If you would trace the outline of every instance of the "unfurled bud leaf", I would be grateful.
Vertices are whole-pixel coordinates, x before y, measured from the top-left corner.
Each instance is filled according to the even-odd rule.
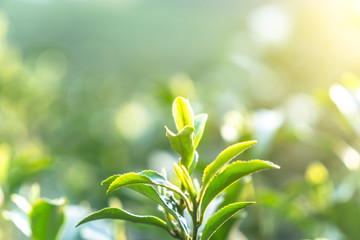
[[[184,127],[180,133],[176,134],[175,134],[171,131],[165,126],[166,130],[166,136],[167,136],[174,151],[175,151],[180,154],[181,159],[180,160],[180,164],[184,165],[188,170],[193,160],[194,154],[194,129],[192,126],[188,126]]]
[[[189,174],[185,167],[183,165],[179,166],[178,165],[174,163],[174,169],[175,173],[180,180],[183,185],[188,192],[191,198],[192,199],[196,199],[196,194],[195,189]]]
[[[192,109],[188,101],[188,100],[185,99],[181,97],[178,97],[174,100],[172,109],[175,122],[177,128],[180,133],[185,126],[190,126],[194,127],[194,114]]]

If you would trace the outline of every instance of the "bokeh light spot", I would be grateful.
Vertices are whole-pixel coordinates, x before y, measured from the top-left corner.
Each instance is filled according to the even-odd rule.
[[[321,163],[319,162],[315,162],[309,165],[307,169],[305,174],[305,178],[308,183],[315,184],[320,184],[325,182],[328,178],[329,173],[325,166]]]
[[[265,5],[255,10],[250,17],[250,27],[255,36],[256,39],[270,43],[281,43],[287,38],[290,33],[291,28],[291,24],[290,19],[287,12],[281,7],[277,5]]]
[[[147,109],[141,104],[137,102],[129,102],[121,106],[116,115],[116,125],[119,131],[122,136],[129,140],[135,140],[141,137],[149,127],[151,119],[152,119]]]
[[[335,103],[339,110],[344,114],[348,116],[351,115],[356,114],[358,110],[358,108],[356,100],[343,86],[336,84],[330,88],[330,96],[331,100]]]
[[[224,123],[222,127],[221,128],[221,135],[224,140],[228,142],[233,142],[237,140],[240,136],[242,128],[244,127],[245,121],[243,117],[239,112],[235,111],[228,111],[224,116]]]
[[[360,166],[360,154],[354,149],[352,147],[348,146],[343,152],[342,159],[346,167],[350,170],[355,170],[359,168]]]
[[[177,74],[171,78],[169,85],[171,91],[174,96],[185,96],[188,98],[190,98],[195,95],[195,89],[194,84],[190,77],[188,75],[184,74]]]

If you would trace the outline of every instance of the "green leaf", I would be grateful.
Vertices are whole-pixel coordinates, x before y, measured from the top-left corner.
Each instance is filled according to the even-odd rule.
[[[243,190],[245,186],[245,181],[236,181],[224,190],[223,195],[222,202],[217,206],[217,210],[219,210],[227,205],[235,202],[240,201],[240,197]]]
[[[173,111],[173,115],[178,131],[181,132],[184,127],[187,126],[194,126],[194,116],[193,111],[188,100],[185,99],[181,97],[178,97],[174,100],[172,110]]]
[[[126,187],[146,196],[154,201],[158,204],[165,208],[170,208],[166,205],[165,201],[166,202],[163,198],[152,186],[143,184],[133,184],[135,185],[130,185]]]
[[[163,196],[162,196],[151,186],[143,184],[132,184],[134,185],[130,185],[126,186],[126,187],[146,196],[154,201],[161,206],[175,218],[183,232],[188,236],[189,236],[188,226],[187,228],[186,222],[181,215],[178,214],[176,210],[176,206],[169,201]],[[120,176],[121,175],[113,175],[105,180],[100,184],[105,185],[110,185],[114,180]]]
[[[202,235],[201,240],[208,240],[217,230],[220,226],[221,226],[230,218],[240,210],[245,207],[249,205],[255,203],[253,202],[237,202],[239,203],[234,203],[226,206],[221,209],[212,216],[210,217],[205,226]]]
[[[204,214],[207,207],[212,200],[225,189],[233,183],[243,177],[261,170],[273,168],[280,168],[279,166],[273,163],[268,161],[258,160],[251,160],[249,161],[238,161],[234,162],[226,167],[217,175],[211,179],[201,199],[201,214]]]
[[[189,174],[185,167],[182,164],[181,167],[174,163],[174,167],[175,173],[180,180],[183,185],[189,194],[192,200],[196,200],[196,196],[195,189]]]
[[[175,218],[183,232],[188,236],[189,236],[189,231],[184,218],[176,212],[176,207],[174,202],[174,204],[165,197],[160,195],[152,186],[141,184],[133,184],[135,185],[130,185],[126,187],[146,196],[161,206]]]
[[[184,127],[180,133],[176,134],[175,134],[171,131],[165,126],[166,130],[166,135],[168,138],[170,142],[171,146],[176,152],[180,154],[181,159],[180,160],[180,164],[184,165],[188,170],[190,168],[194,155],[194,129],[192,126],[188,126]]]
[[[123,210],[116,208],[105,208],[101,210],[91,214],[79,222],[76,226],[77,227],[84,223],[96,220],[105,219],[114,219],[130,221],[135,223],[139,223],[153,225],[161,228],[167,231],[169,231],[167,226],[165,222],[162,220],[154,216],[150,216],[144,215],[143,216],[132,214]]]
[[[120,174],[116,174],[118,175],[113,175],[109,177],[101,182],[101,185],[106,185],[104,186],[109,185],[116,179],[116,178],[120,176]]]
[[[197,163],[198,163],[199,155],[196,150],[194,152],[194,156],[191,164],[188,171],[191,176],[192,173],[196,167]]]
[[[64,222],[65,216],[64,209],[65,204],[65,200],[63,199],[56,200],[40,199],[33,206],[29,214],[30,223],[32,232],[32,238],[35,240],[53,240],[57,239],[58,234],[61,227]]]
[[[200,114],[196,116],[194,120],[195,134],[195,138],[194,145],[195,149],[196,149],[200,141],[204,131],[206,122],[208,117],[208,115],[206,114]]]
[[[236,181],[223,191],[222,202],[216,207],[216,211],[217,211],[226,206],[233,203],[240,201],[245,196],[242,196],[246,186],[251,185],[251,181]],[[232,217],[226,221],[211,237],[210,239],[213,240],[219,240],[228,239],[231,231],[235,228],[236,228],[239,222],[239,218]]]
[[[254,140],[252,141],[248,141],[237,143],[227,148],[220,153],[214,161],[205,168],[203,177],[202,182],[203,182],[203,186],[202,191],[204,191],[205,190],[207,185],[210,180],[219,170],[223,168],[223,166],[234,158],[253,145],[258,141]]]
[[[158,173],[154,171],[148,170],[146,170],[139,173],[128,173],[121,175],[117,176],[114,180],[112,178],[113,176],[104,181],[106,182],[104,183],[109,183],[109,179],[113,180],[109,187],[107,191],[107,195],[108,194],[119,188],[127,186],[134,184],[147,184],[161,186],[171,190],[176,193],[180,195],[185,201],[189,209],[190,207],[190,203],[188,198],[179,188],[168,181],[161,175]]]

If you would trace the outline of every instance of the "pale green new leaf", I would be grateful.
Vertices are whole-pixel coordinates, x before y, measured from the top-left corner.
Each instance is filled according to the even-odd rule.
[[[200,114],[196,116],[194,120],[195,134],[195,138],[194,145],[195,149],[196,149],[200,141],[204,131],[206,122],[208,117],[208,115],[206,114]]]
[[[180,180],[183,185],[189,194],[192,200],[196,199],[196,196],[195,189],[189,174],[186,169],[182,164],[181,167],[174,163],[174,169],[175,173]]]
[[[110,185],[116,178],[120,176],[120,174],[116,174],[118,175],[113,175],[109,177],[101,182],[101,185]]]
[[[66,203],[65,199],[53,200],[41,199],[35,202],[29,214],[30,223],[32,235],[32,239],[37,240],[53,240],[57,239],[59,231],[64,222],[65,218],[64,208]]]
[[[79,222],[76,227],[84,223],[96,220],[105,219],[114,219],[130,221],[135,223],[139,223],[153,225],[161,228],[167,231],[169,231],[168,227],[164,221],[154,216],[149,216],[145,215],[143,216],[132,214],[123,210],[116,208],[105,208],[101,210],[89,215]]]
[[[180,133],[176,134],[175,134],[165,126],[166,130],[166,135],[168,138],[170,142],[171,146],[176,152],[180,154],[181,159],[180,160],[180,164],[184,165],[188,170],[193,160],[194,152],[194,129],[192,126],[188,126],[184,127]]]
[[[237,143],[227,148],[220,153],[214,161],[205,168],[202,181],[203,183],[203,188],[202,190],[204,191],[209,181],[219,170],[223,168],[223,166],[234,158],[253,145],[258,141],[252,140],[254,141],[248,141]]]
[[[273,168],[280,168],[279,166],[273,163],[268,161],[258,160],[252,160],[248,161],[237,161],[227,166],[217,175],[211,179],[201,199],[201,214],[204,214],[207,207],[212,200],[225,189],[233,183],[243,177],[261,170]]]
[[[195,149],[194,154],[194,156],[191,164],[188,171],[190,175],[191,175],[191,174],[194,170],[195,169],[198,162],[199,156],[199,155]]]
[[[192,109],[188,101],[182,97],[178,97],[174,100],[172,110],[173,111],[173,115],[178,131],[181,132],[184,127],[187,126],[194,126],[194,114]]]
[[[113,177],[114,176],[110,177],[110,180],[113,180],[112,182],[109,187],[107,191],[107,195],[108,194],[119,188],[124,187],[126,187],[133,184],[147,184],[161,186],[171,190],[176,193],[180,195],[185,201],[188,207],[190,207],[190,203],[188,197],[176,186],[171,183],[163,177],[163,176],[156,172],[151,170],[147,170],[137,173],[128,173],[121,175],[117,176],[114,180],[112,179]],[[106,183],[108,183],[109,177],[105,182]]]
[[[210,217],[205,226],[201,237],[201,240],[208,240],[217,230],[220,227],[230,218],[240,210],[245,207],[249,205],[255,203],[253,202],[237,202],[239,203],[234,203],[226,206],[221,209],[215,213],[215,214]]]

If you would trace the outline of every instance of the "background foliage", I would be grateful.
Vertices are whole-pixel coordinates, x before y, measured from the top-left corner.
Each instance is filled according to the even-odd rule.
[[[237,1],[233,0],[197,2],[191,1],[102,1],[4,0],[0,3],[0,212],[0,239],[27,239],[31,228],[19,230],[15,224],[28,219],[12,199],[17,193],[33,205],[40,196],[51,199],[67,197],[66,220],[60,239],[127,239],[157,239],[164,234],[150,227],[125,225],[121,223],[101,222],[74,230],[77,222],[93,209],[99,209],[109,205],[104,189],[98,183],[110,175],[149,168],[159,171],[164,167],[170,169],[177,156],[170,151],[163,126],[174,127],[169,111],[174,97],[180,95],[190,99],[196,112],[207,112],[209,117],[202,143],[197,147],[203,163],[208,163],[225,147],[237,141],[257,139],[258,143],[245,157],[268,159],[283,167],[278,171],[269,171],[243,182],[242,200],[256,200],[258,204],[246,209],[229,239],[314,239],[318,238],[339,239],[360,239],[360,231],[357,224],[360,213],[359,177],[360,63],[360,6],[357,0],[311,1]],[[151,211],[151,206],[141,205],[142,198],[127,191],[120,191],[114,195],[121,198],[121,203],[115,198],[109,200],[113,206],[122,204],[142,213]],[[41,190],[37,197],[34,184],[39,184]],[[197,167],[198,175],[205,165]]]

